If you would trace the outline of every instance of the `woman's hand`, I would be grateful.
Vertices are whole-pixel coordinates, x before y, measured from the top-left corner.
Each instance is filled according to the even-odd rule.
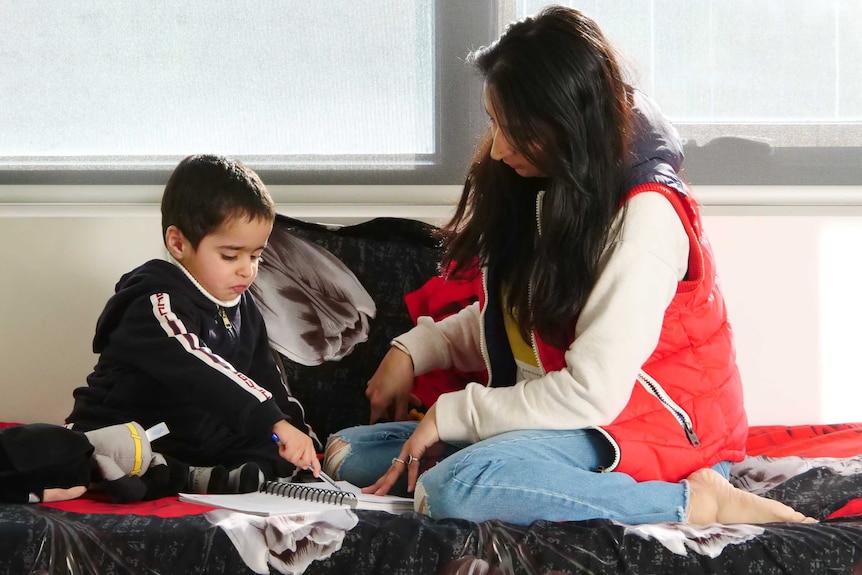
[[[278,438],[279,450],[279,455],[300,469],[310,469],[315,477],[319,477],[320,465],[312,439],[285,420],[281,420],[273,426],[272,433]]]
[[[440,439],[436,422],[436,405],[433,405],[428,411],[410,437],[403,445],[398,457],[394,458],[388,471],[372,485],[361,490],[364,493],[379,495],[386,495],[402,474],[407,471],[408,492],[413,492],[419,474],[421,465],[423,471],[429,466],[421,464],[423,457],[434,454],[437,458],[442,452]]]
[[[414,383],[414,368],[412,360],[408,354],[393,346],[384,357],[374,374],[368,382],[365,394],[370,402],[370,424],[386,418],[392,421],[402,421],[409,420],[408,407],[411,402],[418,404],[418,399],[410,393]]]

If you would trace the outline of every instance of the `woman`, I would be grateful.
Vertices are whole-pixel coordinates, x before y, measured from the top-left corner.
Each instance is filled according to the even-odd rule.
[[[436,323],[422,317],[416,328],[397,338],[367,387],[373,421],[387,410],[402,413],[415,376],[435,368],[488,369],[489,386],[471,383],[464,390],[441,395],[420,423],[396,422],[346,429],[329,440],[325,466],[330,473],[366,487],[365,492],[385,494],[396,484],[416,494],[416,508],[435,518],[498,519],[524,525],[536,520],[614,519],[628,523],[687,521],[692,523],[810,521],[787,506],[737,490],[727,480],[730,464],[743,458],[747,426],[731,333],[697,207],[678,175],[683,157],[677,135],[649,100],[626,83],[617,61],[596,24],[575,10],[553,7],[510,27],[497,42],[473,55],[485,81],[484,97],[491,129],[469,173],[447,237],[446,269],[461,275],[480,265],[484,289],[478,303]]]

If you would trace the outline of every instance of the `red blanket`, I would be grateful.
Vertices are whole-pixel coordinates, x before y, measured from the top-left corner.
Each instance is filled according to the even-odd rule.
[[[123,504],[112,503],[96,494],[87,494],[80,498],[68,501],[52,503],[44,503],[40,505],[59,509],[70,512],[94,514],[126,514],[158,516],[164,518],[176,517],[203,513],[214,508],[196,504],[180,502],[178,497],[167,497],[151,501]]]

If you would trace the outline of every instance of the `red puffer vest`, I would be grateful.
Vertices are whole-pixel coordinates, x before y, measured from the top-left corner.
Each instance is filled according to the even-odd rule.
[[[690,250],[688,272],[666,311],[657,347],[642,368],[628,404],[612,423],[600,429],[614,446],[617,459],[603,471],[621,471],[640,481],[650,480],[679,481],[698,469],[711,466],[721,461],[738,461],[743,458],[748,428],[743,402],[741,379],[736,365],[732,331],[728,322],[723,298],[716,280],[714,259],[708,242],[702,233],[699,210],[691,197],[659,183],[644,183],[630,190],[628,200],[640,193],[651,191],[664,194],[676,209],[690,239]],[[537,337],[537,352],[545,372],[566,369],[565,350],[544,343]],[[496,328],[486,323],[493,314],[486,314],[485,334],[489,334]]]

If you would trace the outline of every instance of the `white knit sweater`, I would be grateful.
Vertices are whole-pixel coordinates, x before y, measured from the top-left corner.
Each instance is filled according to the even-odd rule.
[[[441,439],[450,442],[474,442],[508,431],[526,429],[572,429],[609,424],[625,407],[640,369],[657,345],[665,311],[687,271],[689,244],[685,229],[670,202],[658,192],[643,192],[629,201],[620,235],[606,250],[600,263],[599,277],[575,326],[575,339],[565,355],[567,368],[536,379],[524,379],[509,387],[489,387],[471,382],[464,390],[440,395],[436,405],[436,420]],[[420,317],[416,327],[395,339],[412,355],[416,376],[437,368],[476,371],[485,368],[480,347],[479,308],[478,302],[437,323],[428,317]]]

